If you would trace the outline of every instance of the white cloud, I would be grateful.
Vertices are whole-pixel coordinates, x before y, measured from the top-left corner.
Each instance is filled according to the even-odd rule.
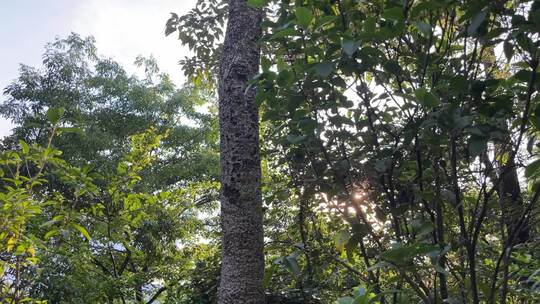
[[[183,79],[178,61],[186,55],[186,49],[182,47],[174,34],[166,38],[164,34],[165,23],[171,12],[182,13],[186,12],[195,5],[196,0],[162,0],[158,1],[152,0],[138,0],[134,1],[120,0],[113,1],[109,0],[94,0],[82,2],[77,8],[73,18],[73,30],[82,34],[93,35],[96,39],[99,52],[104,55],[112,57],[127,68],[133,67],[132,64],[136,56],[141,55],[146,56],[153,55],[158,62],[161,69],[169,74],[179,84]]]

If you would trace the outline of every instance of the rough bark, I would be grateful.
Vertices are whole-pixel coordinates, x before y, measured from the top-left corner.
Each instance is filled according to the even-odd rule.
[[[220,65],[219,86],[219,103],[221,166],[221,216],[222,238],[222,263],[218,302],[222,304],[237,303],[264,303],[263,277],[264,271],[262,212],[262,203],[260,186],[261,172],[260,168],[258,111],[255,101],[255,92],[253,88],[247,89],[249,80],[259,72],[259,51],[258,41],[261,36],[261,27],[262,11],[249,7],[246,0],[229,0],[229,17]]]
[[[503,218],[507,227],[508,233],[510,233],[517,228],[516,226],[519,222],[525,208],[521,193],[516,165],[514,160],[510,159],[507,164],[501,167],[501,182],[499,191],[499,198],[502,203]],[[518,244],[526,242],[529,240],[530,228],[528,221],[523,225],[520,226],[515,238],[514,243]]]
[[[519,222],[525,208],[520,186],[514,154],[506,163],[499,162],[499,176],[501,180],[497,190],[501,207],[503,221],[507,229],[508,233],[511,233]],[[494,71],[493,67],[497,66],[496,60],[495,47],[491,46],[484,51],[489,55],[482,58],[485,71]],[[527,220],[519,229],[516,235],[515,244],[527,242],[530,237],[530,226]],[[500,146],[498,152],[501,156],[505,154],[512,155],[513,143],[511,136],[507,136],[504,141],[510,144],[507,146]],[[509,126],[505,126],[507,132],[510,133]],[[490,72],[488,79],[493,77]]]

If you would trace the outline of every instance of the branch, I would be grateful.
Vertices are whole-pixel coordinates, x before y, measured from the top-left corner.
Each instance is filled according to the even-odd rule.
[[[126,248],[127,252],[126,256],[118,272],[120,276],[121,275],[125,270],[131,257],[131,251]]]
[[[108,275],[112,275],[110,271],[98,260],[95,258],[92,259],[92,260],[94,264],[98,266],[104,273]]]
[[[161,287],[154,295],[146,304],[152,304],[161,294],[162,293],[168,288],[166,287]]]

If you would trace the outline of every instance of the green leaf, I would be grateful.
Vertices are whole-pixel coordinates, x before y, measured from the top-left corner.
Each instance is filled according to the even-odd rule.
[[[360,42],[358,41],[354,41],[348,40],[343,42],[343,47],[342,45],[343,51],[344,53],[350,56],[352,56],[359,47],[360,46]]]
[[[528,82],[531,78],[531,72],[527,70],[523,69],[519,71],[512,77],[523,82]]]
[[[415,26],[418,30],[424,37],[428,37],[431,34],[432,28],[430,24],[423,22],[415,22],[414,24]]]
[[[336,248],[340,251],[340,252],[344,250],[346,245],[349,241],[351,237],[351,236],[348,230],[342,230],[336,235],[334,239]]]
[[[403,9],[399,7],[393,7],[395,8],[390,8],[385,10],[382,14],[382,17],[385,19],[399,20],[403,19]]]
[[[503,50],[506,58],[508,62],[510,62],[512,58],[514,53],[514,49],[513,45],[510,42],[506,41],[503,44]]]
[[[273,40],[286,37],[289,36],[297,35],[298,33],[298,31],[296,29],[292,28],[288,28],[283,30],[275,32],[271,37],[270,40]]]
[[[272,264],[269,268],[265,269],[263,281],[263,286],[266,288],[268,288],[271,281],[272,277],[276,270],[277,265],[276,264]]]
[[[354,300],[352,297],[348,296],[346,297],[342,297],[337,300],[337,304],[352,304]]]
[[[442,274],[447,275],[449,274],[447,270],[446,272],[446,269],[438,263],[434,263],[434,267],[437,272]]]
[[[526,35],[523,33],[521,33],[517,35],[516,40],[519,46],[523,49],[529,52],[533,52],[534,44],[532,40]]]
[[[474,16],[471,22],[467,28],[467,32],[469,36],[474,36],[478,33],[477,32],[478,29],[485,19],[487,15],[487,11],[481,11],[481,12]]]
[[[525,177],[529,178],[534,176],[538,175],[540,167],[540,159],[536,160],[527,166],[525,170]]]
[[[420,103],[425,106],[431,108],[438,106],[440,103],[439,99],[433,94],[425,89],[426,88],[419,88],[415,90],[415,95]]]
[[[413,258],[417,256],[424,255],[428,253],[439,249],[439,247],[435,245],[423,243],[415,243],[417,244],[403,245],[398,245],[392,249],[388,250],[381,254],[381,258],[388,261],[400,264],[403,264],[408,262]]]
[[[397,61],[393,60],[389,60],[383,64],[383,69],[387,72],[393,75],[398,76],[402,74],[402,70],[401,67]]]
[[[59,234],[59,230],[58,229],[54,229],[49,231],[44,235],[44,239],[46,240],[48,240],[52,237]]]
[[[429,234],[434,231],[435,227],[431,222],[425,222],[419,227],[418,228],[417,234],[420,236],[425,236]]]
[[[300,120],[298,124],[300,129],[306,133],[306,134],[310,134],[311,133],[316,129],[318,125],[316,121],[310,118],[307,118]]]
[[[300,275],[301,271],[301,270],[298,264],[296,257],[292,256],[288,256],[284,258],[283,259],[283,263],[286,268],[294,275],[296,276]]]
[[[480,155],[480,153],[486,150],[487,146],[487,139],[483,137],[473,136],[471,136],[471,138],[469,142],[469,151],[472,157]]]
[[[305,7],[297,7],[295,10],[295,14],[297,22],[302,28],[307,29],[313,18],[313,14],[312,14],[311,10]]]
[[[56,224],[61,222],[61,220],[59,219],[53,219],[51,220],[50,220],[40,225],[40,228],[49,227]]]
[[[289,134],[288,136],[287,134],[287,140],[291,143],[296,144],[301,142],[306,139],[306,136],[302,135]]]
[[[334,68],[334,67],[333,63],[329,62],[323,62],[315,65],[315,70],[317,74],[323,78],[327,78],[332,72]]]
[[[533,150],[535,146],[536,140],[536,138],[534,137],[530,137],[532,138],[529,138],[527,145],[527,150],[531,155],[533,152]]]
[[[364,287],[360,286],[355,288],[354,287],[353,294],[356,297],[360,297],[365,296],[367,291],[366,290]]]
[[[261,64],[260,64],[263,71],[264,72],[268,72],[271,66],[272,66],[272,62],[266,57],[262,57],[261,60]]]
[[[23,140],[19,140],[19,142],[21,149],[23,153],[24,154],[28,154],[30,149],[28,144]]]
[[[267,5],[268,1],[269,0],[248,0],[247,2],[249,6],[256,8],[261,8]]]
[[[57,129],[58,133],[58,134],[69,133],[73,133],[83,136],[86,134],[80,128],[76,127],[62,127]]]
[[[368,16],[364,22],[363,21],[362,31],[365,33],[374,33],[376,29],[376,19],[372,16]]]
[[[89,241],[91,240],[91,237],[87,230],[83,227],[77,224],[73,223],[71,223],[70,226],[78,231]]]
[[[283,56],[278,56],[276,65],[277,65],[278,72],[281,72],[287,69],[287,64],[284,59]]]
[[[61,118],[64,114],[65,113],[65,109],[63,108],[51,108],[47,111],[46,115],[49,122],[54,125],[58,123]]]
[[[367,295],[362,295],[364,296],[356,297],[354,300],[353,304],[368,304],[372,301],[370,301],[370,297]]]
[[[391,268],[394,266],[384,261],[379,261],[366,269],[366,271],[371,271],[379,269],[390,268]]]

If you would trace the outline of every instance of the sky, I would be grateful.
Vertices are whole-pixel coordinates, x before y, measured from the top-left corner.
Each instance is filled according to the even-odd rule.
[[[181,14],[187,11],[195,5],[196,0],[0,0],[0,94],[9,83],[17,78],[20,64],[24,64],[37,67],[41,66],[41,58],[46,43],[52,41],[57,37],[62,38],[74,32],[84,36],[94,36],[98,52],[119,62],[130,72],[134,72],[133,62],[138,55],[148,56],[154,55],[162,71],[169,73],[174,81],[179,85],[183,79],[178,61],[186,55],[187,51],[173,35],[165,38],[164,33],[165,23],[171,12]],[[11,123],[0,117],[0,137],[7,135],[12,127]],[[0,100],[5,100],[6,96],[0,95]]]

